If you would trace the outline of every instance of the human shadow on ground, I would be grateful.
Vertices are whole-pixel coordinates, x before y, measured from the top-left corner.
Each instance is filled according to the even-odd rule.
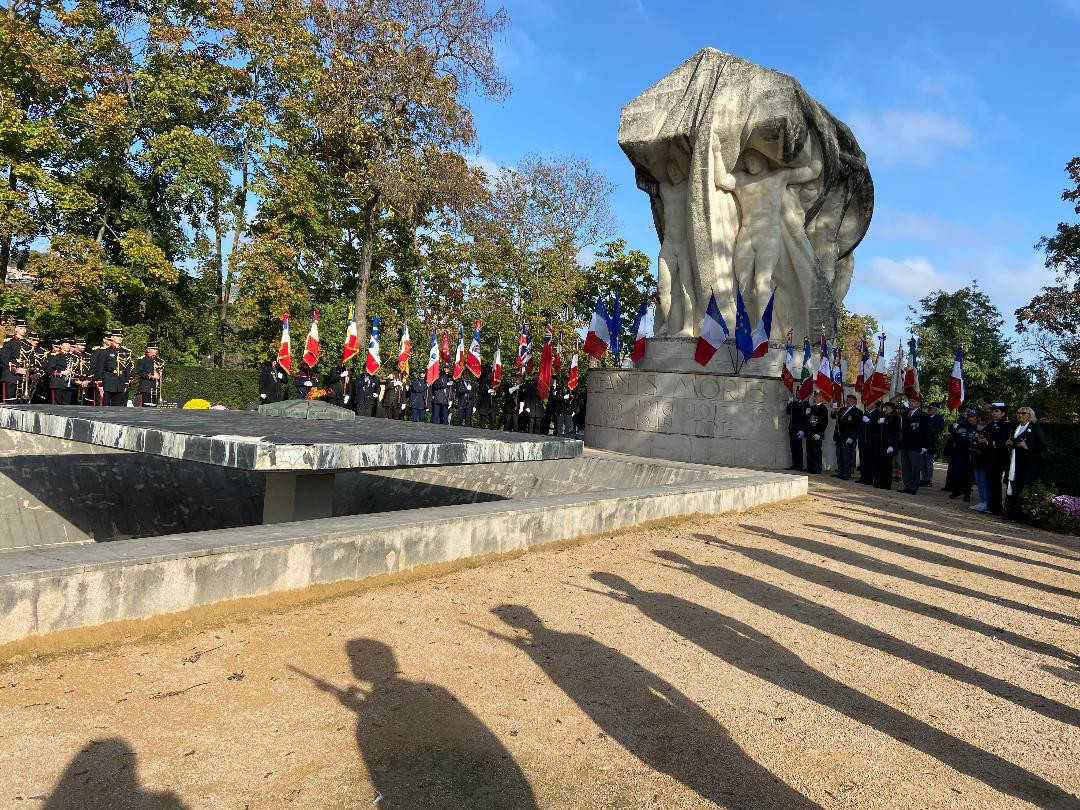
[[[847,532],[842,535],[866,545],[923,562],[956,569],[1058,596],[1080,599],[1080,593],[1064,588],[1040,582],[930,550],[912,546],[904,543],[870,535]],[[832,534],[838,533],[833,527],[817,524],[805,524],[805,528]]]
[[[982,532],[999,534],[999,539],[985,541],[1012,548],[1019,547],[1049,555],[1075,560],[1077,556],[1041,547],[1032,543],[1075,549],[1076,540],[1066,535],[1056,535],[1043,530],[1044,537],[1038,540],[1018,537],[1013,532],[1017,525],[1005,518],[986,513],[975,513],[969,510],[966,505],[954,512],[948,509],[948,500],[936,504],[948,510],[941,517],[955,519],[957,523],[970,523],[974,521],[983,526]],[[853,493],[842,490],[828,493],[829,499],[874,516],[880,514],[870,508],[868,501],[881,502],[881,511],[900,520],[901,515],[897,513],[897,504],[893,498],[878,496],[873,490]],[[902,513],[902,519],[921,522],[933,529],[940,525],[925,517],[911,514],[909,510]],[[970,531],[960,530],[960,533],[977,540],[986,539]],[[913,505],[914,501],[904,501],[908,506]]]
[[[1054,720],[1080,727],[1080,711],[936,653],[931,652],[851,618],[832,608],[808,600],[790,591],[717,565],[702,565],[671,551],[654,550],[654,555],[716,587],[809,627],[880,651],[978,688]]]
[[[968,524],[971,519],[968,515],[940,515],[938,520],[907,513],[900,515],[870,508],[865,503],[842,499],[837,500],[844,500],[840,508],[857,514],[822,513],[845,519],[862,520],[862,515],[877,520],[887,520],[899,528],[906,528],[914,522],[919,528],[934,532],[947,537],[956,536],[967,538],[973,541],[1003,547],[1013,551],[1024,550],[1073,562],[1080,562],[1080,540],[1066,535],[1057,535],[1044,530],[1037,530],[1046,537],[1037,538],[1021,537],[1015,533],[1016,524],[1009,522],[993,523],[982,529],[973,528]],[[956,523],[966,524],[963,528],[953,523],[943,527],[943,518],[956,518]],[[985,513],[981,513],[979,517],[985,517]],[[1023,527],[1030,531],[1032,527]]]
[[[668,775],[707,800],[724,806],[808,810],[821,807],[782,781],[744,752],[722,725],[678,689],[622,653],[586,635],[557,631],[547,627],[528,607],[505,604],[493,608],[491,612],[512,628],[525,631],[526,636],[506,635],[490,631],[491,635],[523,650],[545,674],[577,704],[604,733],[652,769]]]
[[[833,570],[766,549],[725,543],[713,536],[697,533],[697,538],[706,542],[720,544],[762,564],[825,587],[954,625],[959,628],[999,640],[1030,652],[1056,658],[1071,663],[1080,663],[1080,656],[1058,646],[1022,635],[936,605],[930,605]],[[849,550],[804,538],[784,535],[768,529],[742,524],[741,529],[789,546],[855,565],[860,565]],[[960,593],[959,587],[895,566],[876,561],[874,565],[867,564],[861,567],[907,580]]]
[[[91,741],[78,752],[68,765],[42,807],[46,810],[173,810],[187,810],[179,797],[171,791],[157,792],[145,789],[138,778],[136,753],[127,741],[118,737]]]
[[[346,643],[354,677],[365,685],[365,690],[351,684],[344,689],[295,667],[289,666],[357,715],[356,743],[377,793],[371,802],[383,810],[412,810],[416,808],[499,808],[525,810],[537,807],[532,789],[518,765],[498,738],[448,690],[436,684],[402,678],[392,648],[374,639],[357,638]]]
[[[818,671],[797,655],[750,625],[698,604],[670,594],[642,590],[618,575],[598,571],[591,576],[611,590],[609,597],[635,607],[645,616],[733,666],[741,670],[842,714],[936,759],[959,772],[972,776],[993,789],[1045,808],[1077,808],[1077,799],[1059,787],[1013,763],[902,712]]]
[[[1071,567],[1033,559],[1001,550],[989,545],[980,545],[922,529],[925,527],[914,527],[874,516],[857,518],[858,523],[869,528],[877,528],[885,531],[902,533],[927,543],[957,550],[968,551],[1039,568],[1044,568],[1075,576],[1080,574],[1080,569],[1076,566]],[[843,520],[851,520],[851,516],[832,512],[821,512],[822,517],[833,517]]]

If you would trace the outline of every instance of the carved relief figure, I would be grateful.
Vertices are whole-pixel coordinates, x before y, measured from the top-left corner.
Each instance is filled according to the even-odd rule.
[[[687,185],[685,173],[675,159],[667,162],[667,177],[659,182],[659,195],[662,201],[664,222],[663,239],[658,264],[658,294],[660,302],[659,310],[663,312],[663,325],[667,334],[688,336],[694,334],[693,312],[694,271],[687,242]]]

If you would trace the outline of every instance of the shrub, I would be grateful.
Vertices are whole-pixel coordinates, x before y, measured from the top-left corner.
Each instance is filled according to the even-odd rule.
[[[1039,422],[1047,446],[1041,464],[1041,479],[1058,489],[1056,494],[1080,495],[1080,472],[1078,472],[1077,461],[1080,457],[1080,424]]]
[[[166,401],[176,401],[181,407],[189,400],[195,398],[207,400],[212,404],[221,403],[232,409],[246,409],[250,403],[258,400],[259,372],[245,369],[213,369],[166,365],[161,397]]]
[[[1080,507],[1075,498],[1058,494],[1056,486],[1042,482],[1038,482],[1025,488],[1023,492],[1023,511],[1029,515],[1035,524],[1059,533],[1080,534]]]

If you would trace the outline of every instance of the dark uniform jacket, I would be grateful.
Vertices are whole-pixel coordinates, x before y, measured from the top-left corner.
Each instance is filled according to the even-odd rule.
[[[450,402],[452,387],[452,381],[448,374],[442,373],[435,381],[431,387],[432,392],[433,404],[449,406]]]
[[[349,404],[352,392],[349,377],[349,371],[344,365],[338,365],[329,371],[325,378],[323,387],[331,392],[330,399],[331,404],[341,407]]]
[[[920,409],[916,408],[905,417],[901,417],[902,425],[902,431],[900,449],[907,452],[919,452],[924,449],[930,449],[933,445],[933,440],[930,416]]]
[[[477,386],[477,402],[476,409],[478,414],[482,416],[494,416],[497,410],[498,388],[492,384],[490,376],[486,375],[479,382]]]
[[[148,376],[155,372],[155,359],[145,355],[138,360],[136,367],[136,372],[139,377],[139,393],[144,394],[148,394],[153,393],[157,390],[158,380],[152,379]]]
[[[313,388],[318,387],[318,380],[316,375],[313,370],[306,368],[301,368],[293,378],[293,385],[297,391],[299,399],[306,399],[309,393]]]
[[[75,387],[78,359],[74,353],[58,353],[49,357],[46,363],[45,371],[49,389],[67,389]],[[71,374],[64,374],[69,370]]]
[[[477,384],[463,376],[454,382],[453,390],[456,406],[460,411],[469,408],[474,408],[477,400]]]
[[[877,428],[879,418],[883,416],[881,409],[876,406],[862,417],[863,427],[861,437],[871,450],[876,450],[878,444],[880,440],[880,432]]]
[[[983,434],[987,442],[984,446],[983,459],[986,466],[999,468],[1004,467],[1008,464],[1008,450],[1006,443],[1012,437],[1013,425],[1004,419],[989,422],[984,430]]]
[[[901,435],[901,418],[897,415],[885,416],[882,411],[870,426],[876,436],[875,445],[880,454],[889,454],[890,449],[895,452],[899,448]]]
[[[0,375],[0,381],[11,384],[15,384],[21,381],[19,376],[14,373],[13,368],[19,366],[19,359],[21,354],[30,350],[29,342],[13,337],[0,346],[0,365],[2,365],[2,375]]]
[[[384,409],[395,416],[400,415],[401,407],[405,402],[405,386],[404,382],[391,376],[385,380],[382,386],[382,391],[381,404]]]
[[[572,414],[574,411],[575,399],[571,390],[563,385],[557,385],[552,390],[549,399],[549,405],[553,413],[561,415]]]
[[[519,412],[519,405],[522,392],[521,383],[508,381],[504,385],[503,398],[503,414],[516,414]]]
[[[427,406],[428,386],[425,376],[417,375],[411,382],[409,390],[409,403],[411,408],[417,409],[426,410]]]
[[[1009,437],[1012,441],[1012,447],[1011,452],[1015,454],[1015,473],[1012,479],[1019,484],[1028,484],[1033,483],[1039,478],[1040,470],[1040,460],[1045,446],[1045,442],[1041,430],[1036,423],[1030,423],[1014,438],[1011,432]],[[1026,449],[1017,446],[1020,441],[1025,441]]]
[[[812,437],[816,435],[820,438],[824,436],[825,430],[829,423],[829,412],[827,407],[823,404],[805,406],[804,412],[805,425],[803,429],[807,437]]]
[[[288,375],[283,367],[279,366],[275,368],[273,361],[265,364],[261,372],[259,390],[261,402],[272,403],[280,401],[283,396],[283,388],[288,382]]]
[[[134,366],[130,350],[123,346],[117,347],[111,346],[101,350],[96,359],[96,365],[93,369],[93,376],[102,383],[103,390],[108,393],[126,393],[130,383]]]
[[[834,429],[836,442],[845,442],[849,439],[857,441],[861,436],[863,421],[862,423],[863,411],[854,405],[850,408],[842,406],[835,413],[836,425]]]
[[[797,437],[800,431],[804,431],[805,411],[806,406],[804,402],[798,400],[794,400],[786,404],[786,410],[789,417],[789,426],[788,424],[789,437]]]
[[[380,380],[375,376],[366,372],[357,377],[354,387],[355,404],[358,410],[363,410],[369,413],[374,405],[378,403],[382,387]]]

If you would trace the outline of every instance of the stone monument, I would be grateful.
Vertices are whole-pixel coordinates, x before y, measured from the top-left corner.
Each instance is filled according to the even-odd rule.
[[[659,457],[716,463],[785,468],[790,462],[784,407],[788,393],[778,377],[783,361],[783,335],[791,329],[800,348],[804,335],[837,334],[840,305],[852,281],[855,249],[867,231],[873,208],[873,187],[866,160],[850,130],[810,96],[794,78],[713,49],[703,49],[624,107],[618,141],[635,168],[637,186],[648,194],[661,247],[658,262],[658,299],[646,358],[633,369],[591,369],[586,444]],[[734,329],[736,289],[742,292],[751,320],[756,323],[775,289],[771,347],[767,356],[740,365],[733,344],[721,349],[705,368],[693,361],[695,339],[712,292],[729,327]]]

